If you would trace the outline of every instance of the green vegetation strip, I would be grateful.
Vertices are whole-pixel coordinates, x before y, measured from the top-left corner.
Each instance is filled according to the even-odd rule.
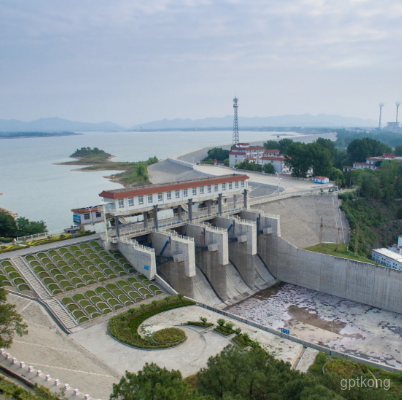
[[[153,334],[153,339],[159,344],[165,344],[163,345],[169,344],[176,345],[185,341],[186,339],[186,335],[184,331],[178,328],[170,327],[172,328],[168,328],[162,329],[158,331]]]
[[[341,244],[337,245],[336,243],[322,243],[321,245],[319,244],[309,247],[305,248],[305,250],[329,255],[338,257],[357,261],[367,263],[373,264],[377,264],[377,263],[363,256],[359,255],[355,256],[353,252],[347,250],[347,244]]]
[[[159,313],[173,309],[186,306],[195,305],[195,302],[182,299],[181,294],[180,297],[172,296],[166,298],[160,301],[153,301],[152,304],[144,305],[139,308],[131,308],[128,312],[112,317],[109,322],[108,328],[111,335],[118,340],[126,344],[136,347],[147,349],[168,348],[176,345],[180,343],[156,343],[150,337],[145,339],[140,336],[138,332],[139,326],[147,319]]]

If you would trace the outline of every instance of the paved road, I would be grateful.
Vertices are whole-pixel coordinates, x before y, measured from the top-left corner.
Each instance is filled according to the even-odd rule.
[[[16,257],[31,253],[35,253],[41,251],[47,251],[56,248],[64,246],[68,246],[76,243],[80,243],[100,238],[100,234],[95,234],[91,235],[85,236],[78,238],[74,238],[66,240],[38,246],[26,247],[28,248],[0,254],[0,259],[6,259],[12,257]]]
[[[279,186],[283,188],[288,192],[299,191],[306,191],[319,189],[323,187],[323,185],[317,184],[311,181],[298,180],[287,178],[282,178],[279,182]],[[237,171],[233,169],[226,167],[217,166],[213,166],[195,165],[194,169],[201,172],[216,176],[229,174]],[[273,176],[264,175],[251,172],[247,170],[246,174],[250,177],[250,181],[269,185],[273,186],[277,186],[278,184],[277,178]]]

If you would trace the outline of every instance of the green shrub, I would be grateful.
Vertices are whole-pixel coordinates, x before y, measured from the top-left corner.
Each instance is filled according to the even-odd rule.
[[[153,338],[157,343],[162,344],[176,344],[182,343],[185,339],[186,341],[186,335],[184,331],[178,328],[171,327],[173,328],[167,328],[157,331],[153,334]]]
[[[74,304],[68,304],[67,306],[68,310],[72,312],[79,309],[78,305]]]
[[[19,285],[18,288],[19,291],[30,290],[32,289],[26,284],[21,284],[23,285]]]
[[[95,289],[96,292],[100,294],[103,293],[105,293],[106,292],[107,294],[107,290],[103,287],[99,287]]]
[[[15,272],[13,272],[9,274],[9,278],[12,279],[19,278],[21,277],[19,273]]]
[[[81,300],[79,301],[79,305],[83,308],[87,307],[88,306],[92,305],[91,302],[85,299],[83,300]]]
[[[72,303],[74,303],[74,302],[71,298],[67,297],[66,297],[62,299],[62,303],[65,305]]]
[[[76,301],[84,300],[86,298],[81,294],[77,294],[73,296],[73,299]]]
[[[224,326],[226,321],[223,319],[218,319],[217,322],[220,327],[223,327]]]
[[[97,306],[100,310],[103,310],[109,308],[109,306],[105,303],[101,302],[103,303],[98,303]]]
[[[163,344],[147,341],[140,336],[137,331],[142,322],[156,314],[173,309],[195,304],[194,302],[187,300],[172,299],[170,303],[161,302],[157,308],[150,306],[141,305],[140,309],[136,309],[134,313],[125,313],[111,318],[109,322],[109,331],[112,336],[126,344],[141,348],[157,348],[172,347],[172,344]]]
[[[20,278],[15,279],[13,282],[15,283],[13,284],[17,286],[21,284],[25,284],[25,283],[24,279]]]
[[[97,312],[97,309],[95,307],[91,306],[87,306],[85,309],[86,313],[88,313],[90,315],[94,313],[95,312]]]
[[[53,279],[49,278],[45,278],[44,280],[43,278],[43,281],[46,285],[55,284],[55,281]]]
[[[87,317],[83,317],[79,319],[78,322],[81,323],[88,321],[90,319]]]
[[[106,293],[102,294],[103,299],[108,300],[114,298],[110,293]]]

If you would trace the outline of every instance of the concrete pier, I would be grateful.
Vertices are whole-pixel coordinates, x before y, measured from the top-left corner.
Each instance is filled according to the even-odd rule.
[[[227,230],[229,238],[229,258],[232,263],[237,269],[245,282],[250,288],[254,288],[255,284],[255,275],[256,275],[254,262],[257,255],[257,227],[255,222],[243,220],[233,217],[217,217],[215,220],[215,226]]]
[[[204,274],[221,300],[228,300],[226,270],[229,263],[228,231],[205,225],[188,224],[186,228],[187,234],[194,239],[196,250],[196,263]]]
[[[189,297],[194,298],[194,277],[196,273],[195,262],[195,252],[194,239],[180,236],[172,232],[152,232],[152,246],[155,251],[157,262],[157,273],[166,278],[169,283],[177,292],[182,293]]]

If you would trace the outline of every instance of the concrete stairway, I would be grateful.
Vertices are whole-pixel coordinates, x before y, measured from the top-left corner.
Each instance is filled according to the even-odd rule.
[[[70,315],[65,308],[61,305],[57,299],[53,298],[51,294],[21,257],[16,257],[11,259],[16,268],[25,279],[38,296],[43,302],[47,304],[48,308],[53,314],[60,323],[68,330],[78,325],[78,324]]]
[[[73,328],[78,325],[77,323],[64,308],[59,302],[59,301],[54,298],[49,298],[43,300],[49,307],[52,311],[58,318],[61,323],[65,326],[65,328],[69,329]]]
[[[21,257],[16,257],[11,259],[11,260],[17,269],[20,273],[25,279],[34,291],[35,291],[39,298],[44,299],[51,297],[50,293],[47,289],[26,264]]]

